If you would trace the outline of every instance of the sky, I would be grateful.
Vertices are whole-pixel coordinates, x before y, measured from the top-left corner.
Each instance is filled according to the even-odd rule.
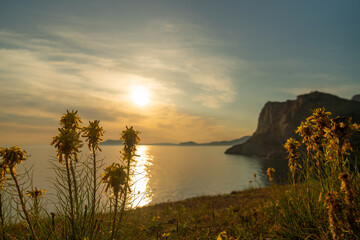
[[[170,1],[151,0],[111,1],[18,1],[2,0],[0,4],[0,145],[49,144],[53,136],[57,135],[60,117],[68,110],[76,109],[85,126],[91,120],[99,120],[105,131],[104,139],[118,139],[125,126],[131,126],[140,131],[142,143],[167,142],[176,143],[186,141],[206,142],[218,140],[229,140],[252,134],[256,129],[259,114],[266,101],[285,101],[315,90],[334,94],[347,99],[360,92],[360,2],[356,0],[328,1],[265,0],[233,1],[194,0]]]

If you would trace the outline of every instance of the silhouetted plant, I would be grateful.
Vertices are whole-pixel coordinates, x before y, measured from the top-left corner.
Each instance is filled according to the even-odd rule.
[[[60,125],[61,125],[63,129],[76,132],[79,136],[80,138],[80,133],[82,128],[80,124],[82,123],[81,118],[77,115],[77,111],[72,110],[70,113],[67,109],[67,113],[62,116],[60,120]],[[78,214],[79,214],[78,210],[80,210],[79,201],[79,194],[78,183],[75,171],[74,162],[78,162],[78,158],[77,153],[74,154],[69,156],[70,161],[69,162],[72,178],[72,182],[74,186],[74,195],[77,213]],[[81,144],[80,148],[83,145]],[[73,159],[71,158],[74,157]]]
[[[127,186],[129,186],[131,164],[133,160],[133,157],[136,156],[136,146],[140,141],[139,134],[141,133],[138,131],[134,130],[132,126],[129,129],[126,125],[126,130],[123,131],[120,140],[123,140],[123,152],[122,150],[123,157],[123,161],[124,161],[126,165],[127,177]],[[128,187],[124,189],[123,203],[122,201],[122,203],[120,215],[120,220],[119,222],[121,223],[127,201],[129,187]]]
[[[5,239],[5,222],[4,209],[3,192],[4,184],[7,178],[6,173],[7,175],[7,169],[5,166],[1,166],[0,164],[0,215],[1,227],[0,232],[2,240],[3,239]]]
[[[23,194],[17,179],[16,172],[16,166],[22,162],[23,161],[27,160],[28,156],[27,156],[25,151],[23,151],[20,147],[16,146],[13,146],[9,148],[0,148],[0,152],[1,162],[0,166],[3,170],[3,175],[7,172],[9,172],[15,184],[22,209],[25,216],[26,221],[29,227],[33,239],[37,239],[37,237],[34,232],[30,217],[23,198]]]
[[[128,188],[127,184],[128,182],[127,175],[124,170],[123,167],[116,163],[114,163],[104,169],[104,172],[101,178],[102,182],[106,184],[105,193],[106,193],[111,189],[115,197],[114,210],[114,214],[113,218],[112,227],[111,239],[115,239],[113,238],[116,237],[117,228],[116,230],[116,221],[117,217],[118,205],[119,201],[127,188]]]
[[[27,191],[27,196],[29,196],[33,201],[33,211],[36,217],[37,216],[39,215],[39,203],[42,195],[45,194],[46,190],[37,189],[35,186],[35,189],[30,190],[32,191]]]
[[[82,145],[82,141],[80,140],[80,136],[81,132],[79,130],[80,128],[79,123],[81,123],[80,119],[77,115],[77,111],[73,111],[71,112],[67,111],[67,113],[63,115],[60,121],[62,128],[58,128],[59,132],[58,136],[54,136],[51,145],[55,145],[55,148],[57,148],[57,156],[59,159],[60,164],[65,161],[67,181],[68,187],[68,193],[70,208],[70,219],[72,238],[75,238],[76,234],[75,217],[75,211],[79,210],[78,197],[78,190],[77,188],[75,172],[73,167],[72,160],[78,161],[78,154]],[[73,191],[75,194],[75,198],[74,200]],[[75,201],[76,206],[73,205]]]
[[[89,121],[89,125],[88,126],[83,128],[83,137],[85,137],[87,142],[88,142],[88,147],[92,156],[92,175],[93,179],[92,192],[91,213],[91,222],[93,226],[94,224],[94,217],[96,209],[97,187],[98,189],[97,178],[97,169],[98,171],[96,155],[97,157],[97,150],[102,151],[100,147],[99,148],[99,143],[103,140],[102,138],[104,134],[104,132],[103,128],[98,125],[100,121],[96,120],[94,121]]]

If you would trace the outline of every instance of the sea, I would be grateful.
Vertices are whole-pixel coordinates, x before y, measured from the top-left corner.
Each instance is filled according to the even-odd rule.
[[[266,168],[271,167],[277,168],[278,163],[271,164],[268,160],[252,157],[223,154],[229,146],[167,146],[139,145],[132,165],[131,190],[133,197],[133,207],[139,207],[164,202],[175,201],[198,196],[223,194],[253,188],[265,187],[269,184],[266,174]],[[63,167],[56,158],[56,149],[49,145],[31,145],[22,147],[29,155],[29,159],[18,167],[19,174],[26,169],[30,170],[31,181],[25,180],[29,188],[46,189],[45,199],[48,205],[47,209],[52,209],[51,205],[56,205],[55,182],[54,166]],[[99,170],[99,175],[103,172],[103,168],[112,163],[121,163],[121,152],[122,146],[115,146],[103,145],[97,158],[103,160],[103,167]],[[83,150],[79,155],[79,162],[85,161],[90,155],[89,151],[83,146]]]

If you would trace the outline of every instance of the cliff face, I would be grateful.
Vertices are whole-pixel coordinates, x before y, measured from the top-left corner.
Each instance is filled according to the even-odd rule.
[[[330,111],[332,113],[331,117],[342,116],[351,116],[354,122],[360,123],[360,102],[352,100],[346,100],[330,94],[315,92],[312,93],[298,96],[296,100],[289,100],[285,102],[267,102],[263,108],[259,116],[257,129],[247,142],[229,148],[225,153],[230,154],[237,154],[242,155],[255,156],[272,159],[285,157],[286,155],[283,145],[289,137],[293,137],[298,138],[295,131],[301,122],[311,115],[311,110],[320,107],[325,107],[326,111]],[[352,138],[354,148],[360,145],[360,141],[359,133]]]
[[[352,98],[352,100],[356,101],[360,101],[360,94],[356,94],[358,95],[354,95]]]

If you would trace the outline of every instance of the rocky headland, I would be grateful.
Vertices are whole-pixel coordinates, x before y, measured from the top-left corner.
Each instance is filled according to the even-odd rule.
[[[344,99],[330,94],[315,91],[308,94],[299,95],[296,100],[289,100],[285,102],[267,102],[263,108],[259,116],[257,128],[253,135],[244,143],[233,146],[225,151],[226,154],[234,154],[250,156],[255,156],[263,158],[274,159],[284,158],[286,155],[283,145],[289,137],[300,138],[294,133],[301,122],[311,115],[311,110],[316,108],[323,107],[332,113],[331,117],[342,116],[351,116],[356,123],[360,123],[360,106],[359,95],[355,95],[351,100]],[[354,134],[351,140],[353,148],[359,149],[360,143],[360,134]]]

